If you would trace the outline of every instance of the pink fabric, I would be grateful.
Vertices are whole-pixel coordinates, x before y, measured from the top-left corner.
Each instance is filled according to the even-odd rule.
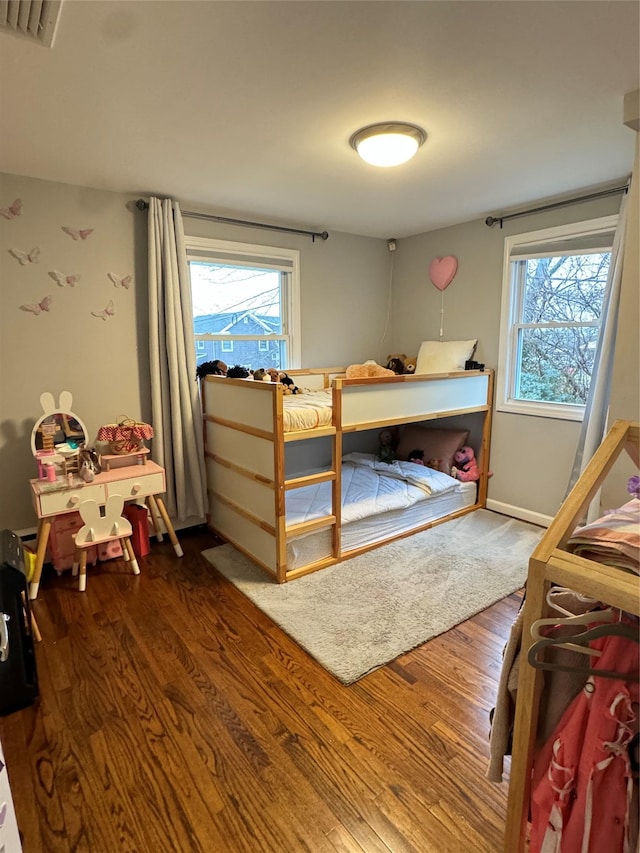
[[[639,683],[591,676],[580,693],[567,708],[554,732],[535,759],[532,780],[530,853],[628,853],[632,780],[627,747],[635,732],[635,709],[631,706],[640,700]],[[593,641],[592,646],[603,651],[600,658],[591,658],[591,668],[624,672],[638,672],[640,661],[637,643],[621,637],[609,636]]]

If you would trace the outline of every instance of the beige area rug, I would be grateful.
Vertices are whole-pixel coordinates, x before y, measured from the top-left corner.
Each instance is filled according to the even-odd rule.
[[[202,552],[208,561],[313,657],[343,683],[347,685],[458,624],[523,586],[527,574],[528,560],[543,532],[541,528],[485,510],[477,511],[280,586],[228,543]]]

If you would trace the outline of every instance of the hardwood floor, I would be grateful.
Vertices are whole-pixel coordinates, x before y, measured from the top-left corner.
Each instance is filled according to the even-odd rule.
[[[75,579],[46,570],[34,608],[44,640],[37,647],[40,698],[33,706],[0,718],[0,731],[25,853],[203,851],[207,853],[355,853],[468,853],[495,853],[501,849],[507,785],[487,782],[489,711],[494,703],[503,647],[522,595],[515,594],[454,629],[346,688],[334,679],[206,562],[199,552],[217,543],[213,534],[202,528],[179,534],[186,556],[177,559],[169,542],[154,544],[137,578],[118,560],[88,571],[87,593],[78,593]]]

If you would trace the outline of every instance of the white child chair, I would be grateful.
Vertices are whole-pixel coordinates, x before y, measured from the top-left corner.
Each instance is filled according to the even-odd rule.
[[[124,558],[129,564],[134,574],[139,574],[140,570],[131,543],[132,527],[129,521],[122,514],[125,499],[119,495],[112,495],[107,500],[105,507],[105,515],[101,516],[100,505],[92,500],[86,500],[80,503],[78,509],[85,525],[75,534],[75,550],[72,571],[73,576],[77,575],[79,569],[79,591],[84,592],[86,588],[86,574],[87,552],[92,546],[118,539],[121,545]]]

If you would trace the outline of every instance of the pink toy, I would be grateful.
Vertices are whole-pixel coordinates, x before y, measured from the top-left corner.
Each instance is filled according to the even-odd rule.
[[[451,470],[451,476],[463,482],[476,481],[480,478],[480,473],[474,451],[470,446],[464,446],[454,453],[454,465]]]

